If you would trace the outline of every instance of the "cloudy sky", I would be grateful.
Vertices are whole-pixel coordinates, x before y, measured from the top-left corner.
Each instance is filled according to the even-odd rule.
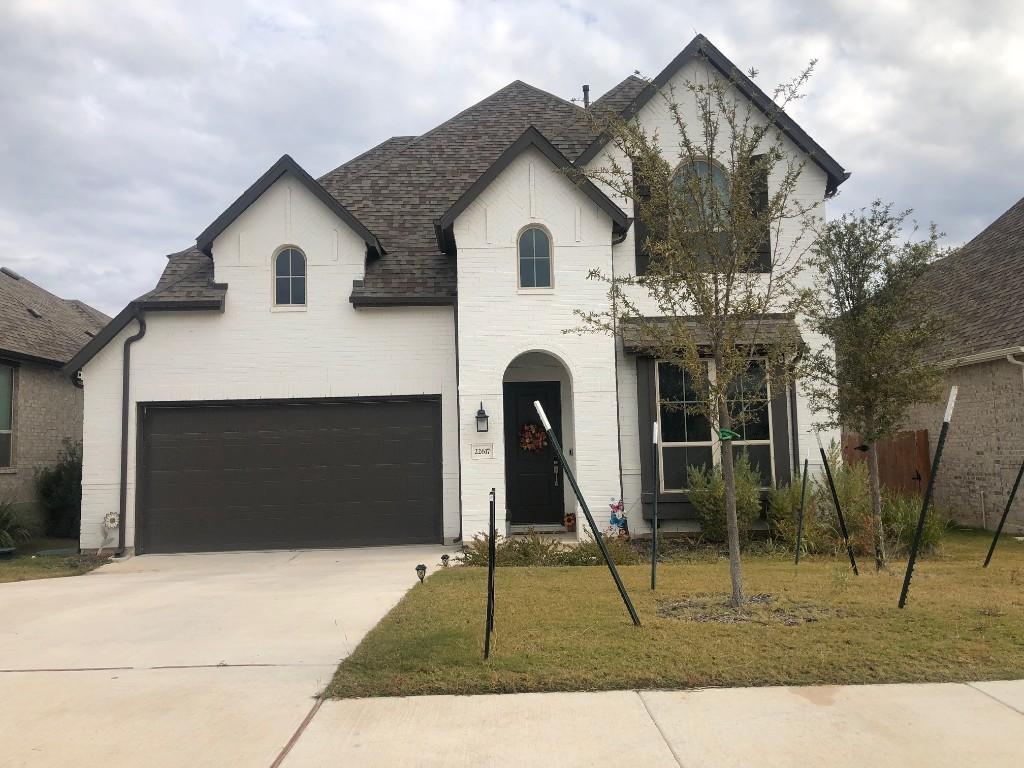
[[[571,99],[586,81],[596,96],[634,70],[653,76],[699,31],[707,36],[741,68],[758,67],[762,88],[792,77],[813,57],[820,61],[806,96],[790,114],[853,174],[829,209],[829,215],[865,205],[876,196],[914,209],[920,221],[935,221],[955,245],[968,239],[1024,194],[1024,8],[1018,0],[913,0],[807,2],[787,0],[653,2],[638,12],[635,1],[567,0],[560,2],[400,2],[271,0],[180,2],[1,0],[0,13],[0,261],[64,297],[79,297],[112,314],[156,283],[166,253],[183,248],[285,151],[316,176],[391,135],[420,133],[516,78]]]

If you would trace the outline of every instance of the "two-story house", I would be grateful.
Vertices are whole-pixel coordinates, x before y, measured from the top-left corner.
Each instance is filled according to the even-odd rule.
[[[98,547],[104,513],[119,511],[123,548],[157,552],[421,543],[461,540],[485,530],[491,487],[513,530],[569,531],[576,503],[549,448],[536,438],[535,398],[544,402],[592,508],[623,498],[633,532],[644,532],[655,492],[667,527],[694,528],[685,486],[686,465],[714,462],[719,449],[710,435],[666,428],[655,451],[649,426],[677,373],[611,336],[562,333],[577,324],[573,309],[606,309],[606,286],[586,277],[593,268],[625,274],[638,269],[631,205],[590,183],[574,183],[565,170],[608,163],[608,149],[585,110],[612,108],[652,129],[667,122],[664,89],[696,77],[735,77],[740,94],[762,111],[772,102],[705,38],[698,35],[651,83],[631,75],[590,106],[580,106],[517,80],[421,136],[395,136],[315,180],[285,155],[198,236],[195,246],[171,255],[155,289],[134,301],[65,369],[85,379],[85,415],[82,548]],[[806,403],[796,389],[772,395],[765,422],[745,440],[767,483],[787,481],[813,426]],[[805,163],[798,194],[812,203],[827,199],[849,174],[788,117],[781,117],[786,150]],[[653,487],[653,461],[661,462],[659,488]]]

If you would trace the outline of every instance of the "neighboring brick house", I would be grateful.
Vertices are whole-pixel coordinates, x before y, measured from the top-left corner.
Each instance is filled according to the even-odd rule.
[[[989,528],[996,526],[1024,456],[1024,199],[1020,200],[956,253],[933,264],[922,283],[951,321],[950,331],[945,341],[930,352],[947,368],[947,385],[958,385],[958,397],[935,487],[936,502],[951,511],[961,523]],[[928,429],[933,454],[945,404],[945,394],[936,404],[914,407],[906,426],[910,429]],[[1006,532],[1024,532],[1024,492],[1018,496],[1006,523]]]
[[[529,439],[539,422],[531,402],[543,401],[577,478],[604,522],[609,499],[624,499],[632,531],[643,533],[657,492],[661,519],[676,530],[697,526],[686,486],[686,465],[715,463],[721,445],[702,421],[668,420],[652,448],[651,419],[689,392],[680,371],[611,336],[565,334],[579,322],[572,310],[606,310],[607,290],[589,272],[637,273],[648,263],[635,240],[631,204],[590,183],[573,183],[566,170],[608,168],[613,150],[595,129],[586,109],[611,110],[669,136],[673,120],[663,95],[696,80],[735,78],[736,97],[749,103],[754,121],[775,110],[769,98],[703,36],[697,36],[651,83],[630,75],[587,108],[517,80],[421,136],[392,137],[316,180],[286,154],[196,238],[196,245],[171,255],[154,290],[134,301],[64,369],[85,381],[85,423],[81,547],[94,550],[103,541],[103,516],[115,510],[121,518],[118,549],[151,552],[341,546],[456,541],[486,530],[490,488],[513,530],[572,531],[577,502],[549,448]],[[757,425],[743,437],[766,482],[786,482],[814,425],[806,400],[795,391],[767,392]],[[784,154],[804,169],[794,196],[808,207],[824,202],[849,174],[787,115],[777,122]],[[765,236],[781,250],[795,245],[804,223],[790,218]],[[679,166],[679,173],[711,174],[718,157]],[[774,190],[784,173],[785,161],[762,183]],[[661,462],[661,486],[654,488],[653,461]],[[824,342],[805,332],[811,346]]]
[[[8,268],[0,268],[0,501],[12,501],[33,517],[39,514],[34,479],[37,470],[57,461],[64,439],[79,441],[82,436],[83,397],[81,391],[60,370],[110,319],[106,316],[78,300],[65,300],[51,294]]]

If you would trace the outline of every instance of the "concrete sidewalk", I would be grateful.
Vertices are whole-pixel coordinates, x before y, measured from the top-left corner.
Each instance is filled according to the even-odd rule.
[[[409,766],[420,768],[455,765],[528,767],[535,766],[632,766],[648,768],[712,768],[828,765],[832,768],[875,766],[951,766],[984,765],[990,768],[1024,766],[1024,680],[987,683],[720,689],[683,692],[627,691],[456,697],[444,696],[325,701],[284,760],[283,768]]]

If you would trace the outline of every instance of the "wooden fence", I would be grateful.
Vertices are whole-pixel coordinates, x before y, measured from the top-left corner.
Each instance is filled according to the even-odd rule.
[[[880,481],[883,488],[911,494],[922,494],[927,483],[930,470],[930,454],[928,430],[899,432],[893,439],[879,442],[877,446]],[[856,433],[843,433],[843,456],[845,461],[853,463],[866,460],[866,453],[856,449],[862,442]]]

